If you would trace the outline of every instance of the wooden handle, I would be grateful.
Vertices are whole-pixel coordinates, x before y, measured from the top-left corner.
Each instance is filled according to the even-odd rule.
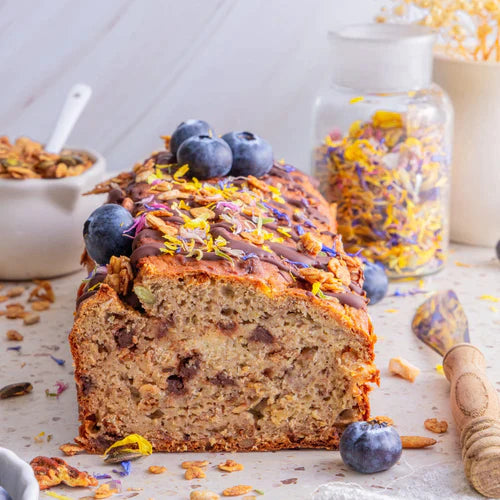
[[[454,418],[461,435],[462,456],[464,463],[466,476],[476,490],[483,495],[492,498],[500,498],[500,405],[497,393],[494,387],[487,378],[485,371],[486,360],[480,350],[470,344],[458,344],[449,350],[443,361],[444,372],[451,385],[451,405]]]

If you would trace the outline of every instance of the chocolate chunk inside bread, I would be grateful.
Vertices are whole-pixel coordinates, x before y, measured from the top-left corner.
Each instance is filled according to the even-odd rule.
[[[370,383],[378,381],[373,349],[375,339],[362,292],[362,273],[358,258],[345,254],[332,211],[307,176],[286,165],[276,164],[265,177],[228,177],[197,181],[166,152],[156,154],[129,172],[95,188],[99,192],[109,191],[109,202],[120,204],[133,214],[136,226],[128,233],[134,238],[131,256],[113,256],[107,266],[96,267],[87,257],[92,273],[80,289],[75,323],[70,338],[75,367],[81,427],[79,441],[88,451],[99,452],[127,434],[138,433],[150,441],[156,451],[214,450],[274,450],[284,448],[336,448],[343,428],[350,422],[368,418]]]

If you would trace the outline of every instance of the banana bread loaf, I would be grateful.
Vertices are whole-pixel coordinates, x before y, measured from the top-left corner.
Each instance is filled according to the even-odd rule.
[[[313,180],[288,165],[276,163],[264,177],[221,177],[201,182],[187,176],[186,167],[179,167],[169,152],[159,152],[126,172],[96,187],[95,192],[108,192],[108,203],[121,205],[130,211],[135,221],[128,233],[133,239],[131,256],[113,256],[107,266],[97,266],[86,255],[84,259],[92,271],[79,290],[75,323],[69,337],[74,360],[81,427],[78,441],[90,452],[100,452],[127,434],[138,433],[150,441],[155,451],[275,450],[285,448],[336,448],[344,425],[368,417],[370,383],[378,382],[378,372],[373,364],[375,339],[362,290],[362,272],[359,259],[346,253],[336,230],[335,214],[315,188]]]

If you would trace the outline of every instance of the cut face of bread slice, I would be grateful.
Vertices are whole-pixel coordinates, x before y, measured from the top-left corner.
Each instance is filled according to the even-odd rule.
[[[70,340],[75,363],[81,426],[79,442],[91,452],[101,452],[113,442],[131,433],[138,433],[150,441],[156,451],[247,450],[274,450],[284,448],[336,448],[345,423],[367,418],[369,382],[377,381],[378,374],[373,363],[373,334],[365,311],[352,308],[345,314],[343,305],[335,301],[326,301],[293,289],[269,289],[261,280],[240,276],[238,270],[222,269],[219,262],[211,270],[209,264],[169,265],[160,257],[152,257],[141,269],[133,287],[142,302],[135,309],[123,303],[112,288],[103,284],[96,294],[82,302]]]

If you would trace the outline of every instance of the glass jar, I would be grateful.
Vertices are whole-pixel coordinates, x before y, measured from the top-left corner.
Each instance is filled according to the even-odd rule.
[[[449,199],[452,115],[451,103],[443,90],[431,81],[434,34],[421,26],[375,24],[349,27],[332,34],[334,77],[329,89],[316,100],[314,111],[313,173],[320,181],[320,188],[328,201],[337,205],[338,232],[342,235],[345,247],[350,253],[362,252],[363,257],[383,264],[390,278],[416,277],[438,271],[445,264],[449,234]]]

